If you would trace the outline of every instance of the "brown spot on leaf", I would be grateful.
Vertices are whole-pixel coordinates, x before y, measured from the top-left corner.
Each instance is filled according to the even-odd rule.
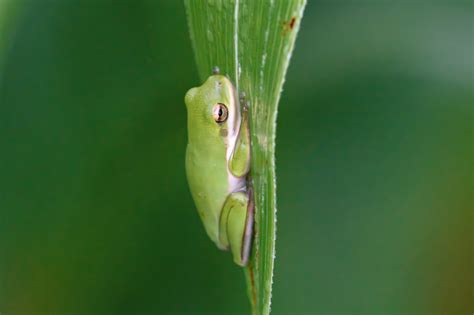
[[[288,21],[283,22],[283,30],[282,32],[284,36],[288,34],[288,33],[292,31],[295,26],[296,22],[296,18],[294,16]]]
[[[293,29],[295,24],[296,19],[297,18],[293,17],[292,18],[290,21],[289,25],[291,30]]]

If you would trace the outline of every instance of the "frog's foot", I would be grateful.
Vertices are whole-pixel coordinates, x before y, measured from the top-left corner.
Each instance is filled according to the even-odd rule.
[[[252,200],[249,199],[248,193],[244,192],[236,192],[229,195],[224,204],[220,219],[220,224],[219,228],[220,232],[219,240],[222,245],[230,249],[233,255],[234,262],[242,267],[247,265],[250,253],[253,230],[254,216],[254,206]]]

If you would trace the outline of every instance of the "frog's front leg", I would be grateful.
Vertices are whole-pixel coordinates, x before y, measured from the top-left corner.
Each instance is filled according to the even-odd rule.
[[[248,109],[246,105],[244,100],[242,98],[241,102],[245,104],[242,107],[241,122],[238,135],[235,144],[229,164],[229,168],[231,173],[238,178],[242,178],[246,176],[249,171],[250,165],[250,138],[248,118]]]
[[[247,192],[236,192],[229,195],[224,204],[221,214],[219,228],[219,240],[222,245],[231,250],[235,263],[241,266],[246,266],[250,254],[254,217],[254,210],[253,203]]]

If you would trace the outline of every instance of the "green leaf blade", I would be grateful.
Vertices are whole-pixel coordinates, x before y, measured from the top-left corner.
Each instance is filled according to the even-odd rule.
[[[233,80],[239,92],[244,92],[249,103],[251,142],[251,175],[255,206],[255,236],[251,261],[246,269],[249,296],[254,314],[270,314],[271,294],[275,253],[276,209],[275,143],[277,108],[286,72],[302,18],[306,0],[270,0],[266,1],[238,0],[231,1],[221,0],[185,0],[191,37],[201,80],[204,81],[211,73],[211,69],[216,66]]]

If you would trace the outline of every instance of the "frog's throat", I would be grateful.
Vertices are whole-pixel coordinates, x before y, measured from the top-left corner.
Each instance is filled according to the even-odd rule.
[[[237,92],[231,83],[230,87],[232,89],[231,93],[232,93],[230,108],[236,110],[230,110],[228,120],[233,125],[229,128],[229,132],[227,137],[226,156],[227,166],[228,192],[230,193],[239,191],[243,191],[246,189],[245,180],[245,176],[241,177],[237,177],[233,175],[230,169],[230,163],[237,141],[240,132],[241,126],[241,110],[239,100],[238,102]]]

